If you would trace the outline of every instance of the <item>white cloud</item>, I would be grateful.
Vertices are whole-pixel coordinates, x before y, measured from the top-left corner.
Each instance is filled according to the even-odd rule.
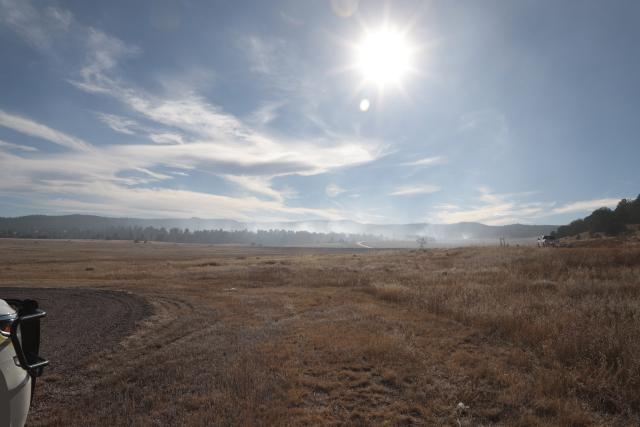
[[[320,76],[317,69],[311,68],[308,62],[299,59],[296,43],[277,37],[269,37],[249,35],[239,39],[238,46],[244,53],[251,72],[264,83],[263,87],[267,89],[271,96],[277,96],[291,103],[294,98],[298,109],[304,114],[316,102],[322,91],[317,84],[318,78],[326,78],[326,75]]]
[[[381,146],[375,141],[328,132],[310,138],[275,135],[263,129],[277,115],[278,103],[266,104],[250,117],[242,119],[228,113],[193,90],[166,91],[161,94],[148,92],[129,83],[120,73],[119,60],[143,53],[140,49],[98,30],[71,22],[70,29],[76,45],[84,46],[85,62],[69,82],[79,90],[113,98],[130,111],[131,118],[106,112],[98,113],[98,118],[116,132],[126,135],[143,134],[156,144],[126,144],[126,139],[117,144],[93,146],[87,142],[26,118],[0,111],[0,125],[73,149],[62,153],[32,154],[27,158],[0,150],[0,193],[32,198],[31,202],[47,204],[60,210],[80,210],[106,214],[152,214],[160,216],[172,213],[187,216],[229,217],[238,218],[309,216],[319,218],[343,218],[336,209],[311,209],[286,206],[286,200],[296,194],[293,189],[274,190],[271,183],[274,177],[293,174],[311,175],[376,160]],[[218,175],[241,189],[239,196],[225,196],[193,191],[149,187],[180,176],[186,172],[167,172],[173,169],[197,171]],[[281,69],[287,60],[280,53],[281,40],[251,40],[255,55],[254,71],[276,79]],[[248,191],[254,194],[249,198],[243,192]]]
[[[125,44],[120,40],[94,28],[89,27],[81,29],[82,37],[85,45],[86,61],[85,65],[79,70],[79,79],[73,79],[67,80],[73,85],[80,89],[90,93],[104,93],[109,94],[113,91],[118,89],[118,82],[109,76],[108,73],[113,72],[117,67],[118,62],[121,58],[141,54],[141,49],[136,46],[130,46]]]
[[[264,126],[270,123],[276,119],[278,115],[278,110],[283,106],[283,102],[270,102],[266,103],[252,113],[248,118],[249,122],[258,126]]]
[[[548,211],[554,203],[536,202],[521,202],[517,199],[536,193],[532,192],[500,194],[493,193],[488,187],[478,187],[479,195],[476,199],[479,203],[466,207],[453,204],[443,204],[436,207],[436,212],[427,219],[431,222],[440,223],[475,222],[480,222],[489,225],[500,225],[525,222],[548,215]]]
[[[284,41],[280,39],[265,39],[255,36],[248,36],[243,41],[244,46],[249,54],[248,57],[251,63],[251,70],[257,73],[268,75],[274,75],[278,70],[278,63],[275,56],[281,51],[284,44]]]
[[[71,149],[80,150],[87,150],[91,148],[91,145],[83,140],[66,134],[21,116],[11,114],[4,111],[0,110],[0,126],[6,127],[18,132],[43,139],[48,141]]]
[[[86,83],[92,82],[99,85],[104,77],[104,73],[115,68],[120,58],[141,53],[139,47],[127,45],[120,40],[94,28],[87,28],[88,36],[86,40],[87,46],[88,60],[87,64],[79,71]]]
[[[569,203],[559,207],[553,209],[552,212],[560,214],[563,213],[584,212],[582,211],[588,212],[592,211],[601,207],[605,207],[614,208],[622,198],[604,198],[602,199],[598,199],[585,201],[581,201]]]
[[[45,52],[49,53],[52,40],[54,36],[67,32],[73,23],[73,17],[70,12],[50,6],[46,8],[39,4],[36,8],[27,0],[0,0],[0,24],[4,24],[13,30],[31,45]]]
[[[152,184],[172,177],[168,174],[159,173],[145,168],[143,160],[127,160],[120,157],[112,157],[109,151],[100,152],[97,156],[79,152],[53,155],[39,155],[34,158],[25,158],[0,151],[0,194],[28,200],[31,206],[46,208],[53,212],[89,212],[104,215],[134,215],[160,217],[167,216],[190,217],[194,216],[242,219],[257,219],[279,216],[291,219],[321,218],[328,219],[343,219],[342,213],[334,209],[316,209],[287,206],[283,201],[286,196],[259,184],[250,177],[243,179],[232,177],[236,182],[256,192],[269,195],[270,200],[244,196],[226,196],[194,191],[163,188],[139,188],[140,184]],[[135,172],[142,175],[131,175]]]
[[[408,162],[400,164],[403,166],[429,166],[444,163],[445,161],[444,157],[440,156],[435,156],[433,157],[428,157],[416,160],[417,161]]]
[[[162,180],[171,179],[171,176],[161,173],[155,172],[145,168],[139,167],[135,167],[131,169],[137,171],[141,172],[158,181]]]
[[[331,184],[327,185],[325,189],[325,192],[327,196],[332,197],[336,197],[341,194],[347,191],[336,184],[332,183]]]
[[[394,196],[408,196],[422,194],[428,194],[437,192],[441,190],[440,186],[426,184],[428,185],[406,186],[402,186],[398,187],[392,191],[389,195]]]
[[[0,150],[1,148],[17,150],[25,152],[34,152],[38,151],[38,149],[34,147],[23,145],[8,142],[0,140]]]
[[[99,119],[113,130],[116,132],[128,135],[145,134],[152,142],[159,144],[184,144],[185,142],[184,137],[177,133],[153,129],[141,125],[136,121],[132,119],[113,114],[101,113],[96,113]]]
[[[472,208],[464,210],[456,210],[452,211],[446,210],[442,210],[436,214],[437,222],[444,223],[471,222],[480,222],[489,225],[501,225],[525,221],[540,216],[544,211],[544,206],[536,203],[520,205],[509,202],[504,203],[488,204],[484,206]]]
[[[183,136],[175,133],[166,132],[162,133],[153,133],[149,134],[149,138],[154,142],[158,144],[184,144],[185,142]]]
[[[136,134],[141,127],[135,120],[129,119],[118,115],[103,113],[96,113],[99,119],[113,130],[120,133],[131,135]]]
[[[261,200],[254,197],[231,197],[192,191],[154,188],[122,188],[118,186],[102,185],[94,185],[83,188],[83,192],[88,192],[91,200],[72,199],[64,197],[54,198],[47,201],[46,206],[70,212],[81,211],[98,213],[102,215],[128,215],[162,217],[183,217],[232,218],[242,220],[253,220],[269,215],[284,214],[288,217],[309,218],[342,219],[341,214],[333,210],[287,207],[277,202]]]
[[[248,176],[244,176],[224,175],[223,177],[227,180],[241,187],[254,193],[262,194],[280,202],[284,201],[284,196],[279,192],[273,189],[269,180],[262,177]]]
[[[233,126],[223,126],[220,138],[206,137],[209,130],[203,125],[212,115],[208,105],[194,102],[192,110],[203,114],[181,119],[176,115],[166,113],[165,104],[161,104],[162,115],[167,114],[182,133],[201,137],[202,141],[176,145],[123,144],[95,146],[26,118],[5,114],[3,123],[28,134],[44,137],[57,143],[83,147],[88,146],[92,149],[57,153],[35,154],[27,158],[0,152],[0,193],[20,197],[30,197],[32,203],[50,203],[52,208],[69,211],[78,210],[117,215],[130,214],[149,214],[143,209],[152,209],[154,215],[168,214],[216,216],[228,215],[234,218],[249,216],[255,218],[288,215],[293,218],[342,218],[342,214],[334,209],[306,209],[286,206],[285,200],[295,192],[274,190],[270,184],[271,177],[290,173],[309,174],[368,160],[371,154],[359,145],[338,141],[294,141],[276,142],[264,135],[253,131],[232,116],[222,117],[222,121]],[[222,196],[213,194],[155,188],[151,190],[136,187],[172,179],[175,174],[159,172],[157,168],[170,168],[210,170],[246,190],[269,198]],[[198,194],[210,203],[204,207],[197,198]],[[148,114],[155,117],[155,109]],[[166,201],[166,205],[160,206],[160,201]]]
[[[252,174],[270,177],[277,175],[297,173],[305,175],[321,173],[330,169],[369,162],[376,158],[380,149],[376,142],[344,137],[340,135],[332,135],[319,138],[294,139],[280,136],[275,138],[263,131],[257,130],[234,115],[226,113],[220,108],[194,93],[187,93],[178,98],[168,98],[155,96],[125,84],[112,76],[118,57],[138,51],[124,46],[121,42],[101,33],[93,31],[94,37],[90,44],[93,50],[80,74],[80,80],[71,82],[81,90],[111,96],[145,118],[164,128],[172,128],[171,138],[165,131],[157,131],[150,136],[154,142],[191,141],[178,151],[155,149],[143,146],[118,147],[122,150],[129,150],[128,155],[141,155],[155,158],[164,157],[163,161],[185,156],[190,158],[191,165],[199,159],[206,162],[223,162],[238,165],[244,175]],[[178,157],[166,157],[170,154]],[[256,170],[251,172],[253,166]]]

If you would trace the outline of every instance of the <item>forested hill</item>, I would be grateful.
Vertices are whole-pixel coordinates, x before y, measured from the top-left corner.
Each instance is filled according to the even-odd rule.
[[[294,246],[317,245],[344,243],[354,244],[362,240],[373,241],[382,240],[382,236],[338,233],[316,233],[304,231],[278,230],[225,230],[221,229],[199,230],[192,231],[187,228],[171,227],[173,228],[133,225],[127,219],[117,219],[111,221],[107,218],[95,217],[99,220],[95,222],[79,221],[76,226],[66,220],[70,218],[58,217],[51,223],[43,223],[41,216],[33,223],[34,217],[20,218],[19,225],[7,223],[6,219],[0,219],[0,237],[54,239],[132,240],[142,242],[150,241],[163,242],[186,243],[229,244],[273,246]]]
[[[179,219],[166,218],[162,219],[122,218],[105,217],[90,215],[75,215],[55,216],[47,215],[33,215],[9,218],[0,218],[0,230],[12,229],[21,232],[33,231],[59,232],[65,230],[100,230],[109,227],[149,227],[170,229],[172,228],[198,230],[212,229],[235,230],[247,229],[245,224],[234,220],[189,218]]]
[[[573,221],[569,225],[560,226],[554,234],[558,237],[564,237],[576,235],[584,232],[597,233],[603,233],[611,235],[615,235],[627,231],[628,225],[635,224],[640,224],[640,195],[634,200],[622,199],[614,210],[604,207],[598,209],[594,211],[587,217]]]
[[[415,240],[418,236],[440,241],[451,240],[489,240],[504,237],[510,239],[520,239],[533,238],[541,234],[548,234],[557,228],[552,225],[531,225],[515,224],[500,226],[492,226],[471,222],[448,224],[431,224],[425,223],[403,224],[365,224],[352,221],[340,221],[318,220],[263,223],[254,223],[223,219],[156,219],[114,218],[85,215],[69,215],[59,216],[34,215],[12,218],[0,218],[0,237],[78,238],[108,238],[135,239],[139,237],[144,240],[169,239],[168,234],[173,241],[192,241],[192,239],[204,239],[205,234],[211,237],[214,232],[226,239],[233,237],[245,241],[251,233],[256,234],[260,231],[287,232],[290,237],[292,232],[297,232],[301,235],[326,235],[349,240],[379,240],[384,239],[405,240]],[[222,231],[232,234],[225,235]]]

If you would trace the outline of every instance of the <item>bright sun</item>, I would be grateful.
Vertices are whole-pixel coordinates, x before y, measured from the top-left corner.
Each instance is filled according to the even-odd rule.
[[[384,86],[388,84],[394,84],[399,85],[404,77],[411,68],[412,48],[402,33],[390,28],[381,28],[381,29],[367,33],[362,41],[356,48],[356,66],[362,74],[366,82],[372,83],[380,86]]]

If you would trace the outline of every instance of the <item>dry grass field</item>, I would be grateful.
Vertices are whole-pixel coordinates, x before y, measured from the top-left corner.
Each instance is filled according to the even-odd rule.
[[[51,315],[44,322],[44,353],[48,350],[52,365],[39,381],[30,425],[563,425],[640,425],[640,248],[473,248],[418,251],[379,251],[248,248],[121,242],[0,240],[0,286],[15,288],[70,288],[66,291],[36,290],[32,293],[49,292],[42,303]],[[121,310],[105,326],[109,303]],[[76,298],[85,311],[63,302]],[[101,303],[122,294],[121,302]],[[86,352],[87,342],[99,343]]]

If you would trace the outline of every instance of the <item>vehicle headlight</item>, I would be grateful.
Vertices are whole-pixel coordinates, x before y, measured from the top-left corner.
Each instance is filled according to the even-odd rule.
[[[16,315],[3,315],[5,316],[0,316],[0,336],[6,337],[6,338],[10,337],[11,331],[11,327],[13,323],[17,317]]]

